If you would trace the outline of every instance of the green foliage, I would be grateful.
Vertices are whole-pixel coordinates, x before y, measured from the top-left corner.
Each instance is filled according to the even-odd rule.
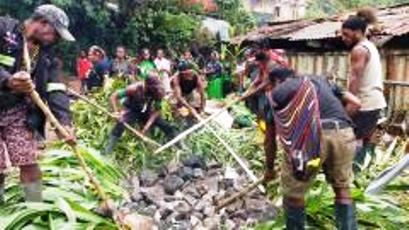
[[[216,12],[216,16],[222,19],[227,21],[231,24],[232,28],[232,35],[238,35],[243,34],[254,28],[255,24],[255,20],[245,9],[242,4],[241,0],[214,0],[218,7],[218,11]]]
[[[307,9],[306,17],[311,18],[320,18],[330,16],[342,12],[346,10],[355,9],[363,6],[367,6],[380,7],[394,5],[404,3],[408,3],[408,0],[338,0],[334,1],[328,0],[314,0],[310,2],[310,3]]]
[[[79,167],[78,162],[72,152],[61,150],[48,150],[44,155],[40,163],[43,173],[43,196],[45,200],[43,203],[19,203],[23,200],[20,188],[14,175],[6,189],[6,204],[0,207],[0,229],[10,230],[31,229],[115,229],[115,225],[108,219],[102,217],[95,213],[99,205],[99,200],[94,189],[88,180],[86,174]],[[95,150],[89,149],[84,147],[80,150],[84,158],[97,177],[105,191],[112,197],[117,200],[127,196],[127,192],[121,187],[119,182],[124,180],[124,173],[103,160]],[[59,144],[54,147],[63,148],[67,148]]]

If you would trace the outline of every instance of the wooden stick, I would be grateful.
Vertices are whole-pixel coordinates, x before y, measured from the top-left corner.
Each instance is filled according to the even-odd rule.
[[[229,205],[244,197],[247,194],[253,190],[264,182],[264,178],[260,178],[262,179],[259,179],[255,182],[254,182],[239,192],[228,198],[219,202],[216,203],[218,203],[215,209],[216,212],[220,211],[220,210]]]
[[[160,144],[153,140],[147,137],[143,134],[135,129],[130,125],[127,123],[122,121],[111,113],[99,105],[89,99],[88,98],[77,93],[73,90],[72,89],[68,89],[68,92],[76,97],[93,106],[110,117],[111,118],[117,120],[117,121],[122,123],[125,127],[126,128],[130,131],[136,136],[143,140],[145,142],[155,146],[159,148]]]
[[[257,182],[257,178],[253,172],[251,170],[232,148],[223,138],[219,136],[215,130],[208,124],[204,124],[205,128],[211,132],[226,149],[235,160],[242,168],[253,182]],[[186,105],[188,108],[192,113],[199,121],[203,121],[204,119],[198,114],[196,110],[189,105]],[[265,188],[261,185],[257,186],[261,192],[265,194]]]
[[[159,148],[153,152],[156,154],[161,152],[172,146],[200,128],[218,116],[226,110],[235,104],[239,102],[256,93],[264,87],[265,86],[264,84],[259,87],[255,89],[252,88],[248,89],[246,93],[242,96],[234,100],[218,111],[202,121],[181,133],[173,139]]]

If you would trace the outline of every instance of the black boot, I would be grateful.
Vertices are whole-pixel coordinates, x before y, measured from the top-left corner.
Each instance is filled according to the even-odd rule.
[[[118,141],[119,137],[118,137],[114,135],[110,135],[108,142],[104,151],[102,154],[105,155],[110,154],[112,153],[114,148]]]
[[[361,171],[362,166],[363,166],[366,155],[366,149],[363,145],[362,147],[358,147],[357,150],[353,164],[353,168],[354,174],[359,174]]]
[[[286,213],[286,229],[289,230],[304,230],[305,228],[305,224],[306,218],[305,209],[303,208],[301,208],[287,207],[285,211]]]
[[[335,205],[336,219],[336,225],[338,230],[357,230],[357,224],[355,214],[355,209],[353,204],[346,205],[344,204],[337,204]]]

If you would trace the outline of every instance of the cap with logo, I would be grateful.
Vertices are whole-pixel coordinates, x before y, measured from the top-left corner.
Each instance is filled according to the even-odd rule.
[[[69,19],[65,12],[61,9],[54,5],[50,4],[46,4],[40,6],[36,8],[34,12],[33,17],[41,16],[45,18],[55,29],[57,31],[61,38],[68,41],[75,41],[75,39],[68,29],[69,25]]]

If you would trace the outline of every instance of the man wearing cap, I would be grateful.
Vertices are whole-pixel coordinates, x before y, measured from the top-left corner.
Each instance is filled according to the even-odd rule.
[[[44,134],[45,117],[30,99],[29,94],[35,87],[43,100],[47,102],[54,114],[63,125],[71,128],[71,120],[69,110],[69,100],[65,92],[65,86],[58,81],[58,64],[51,51],[51,47],[61,38],[70,41],[75,40],[68,30],[69,20],[64,11],[52,5],[42,5],[37,8],[30,18],[21,23],[13,18],[0,17],[0,203],[4,201],[5,171],[9,164],[20,168],[20,178],[26,201],[42,201],[41,182],[41,172],[36,160],[36,142],[34,137],[35,133]],[[28,53],[30,63],[26,63],[27,59],[22,57]],[[73,137],[66,141],[74,141]]]

